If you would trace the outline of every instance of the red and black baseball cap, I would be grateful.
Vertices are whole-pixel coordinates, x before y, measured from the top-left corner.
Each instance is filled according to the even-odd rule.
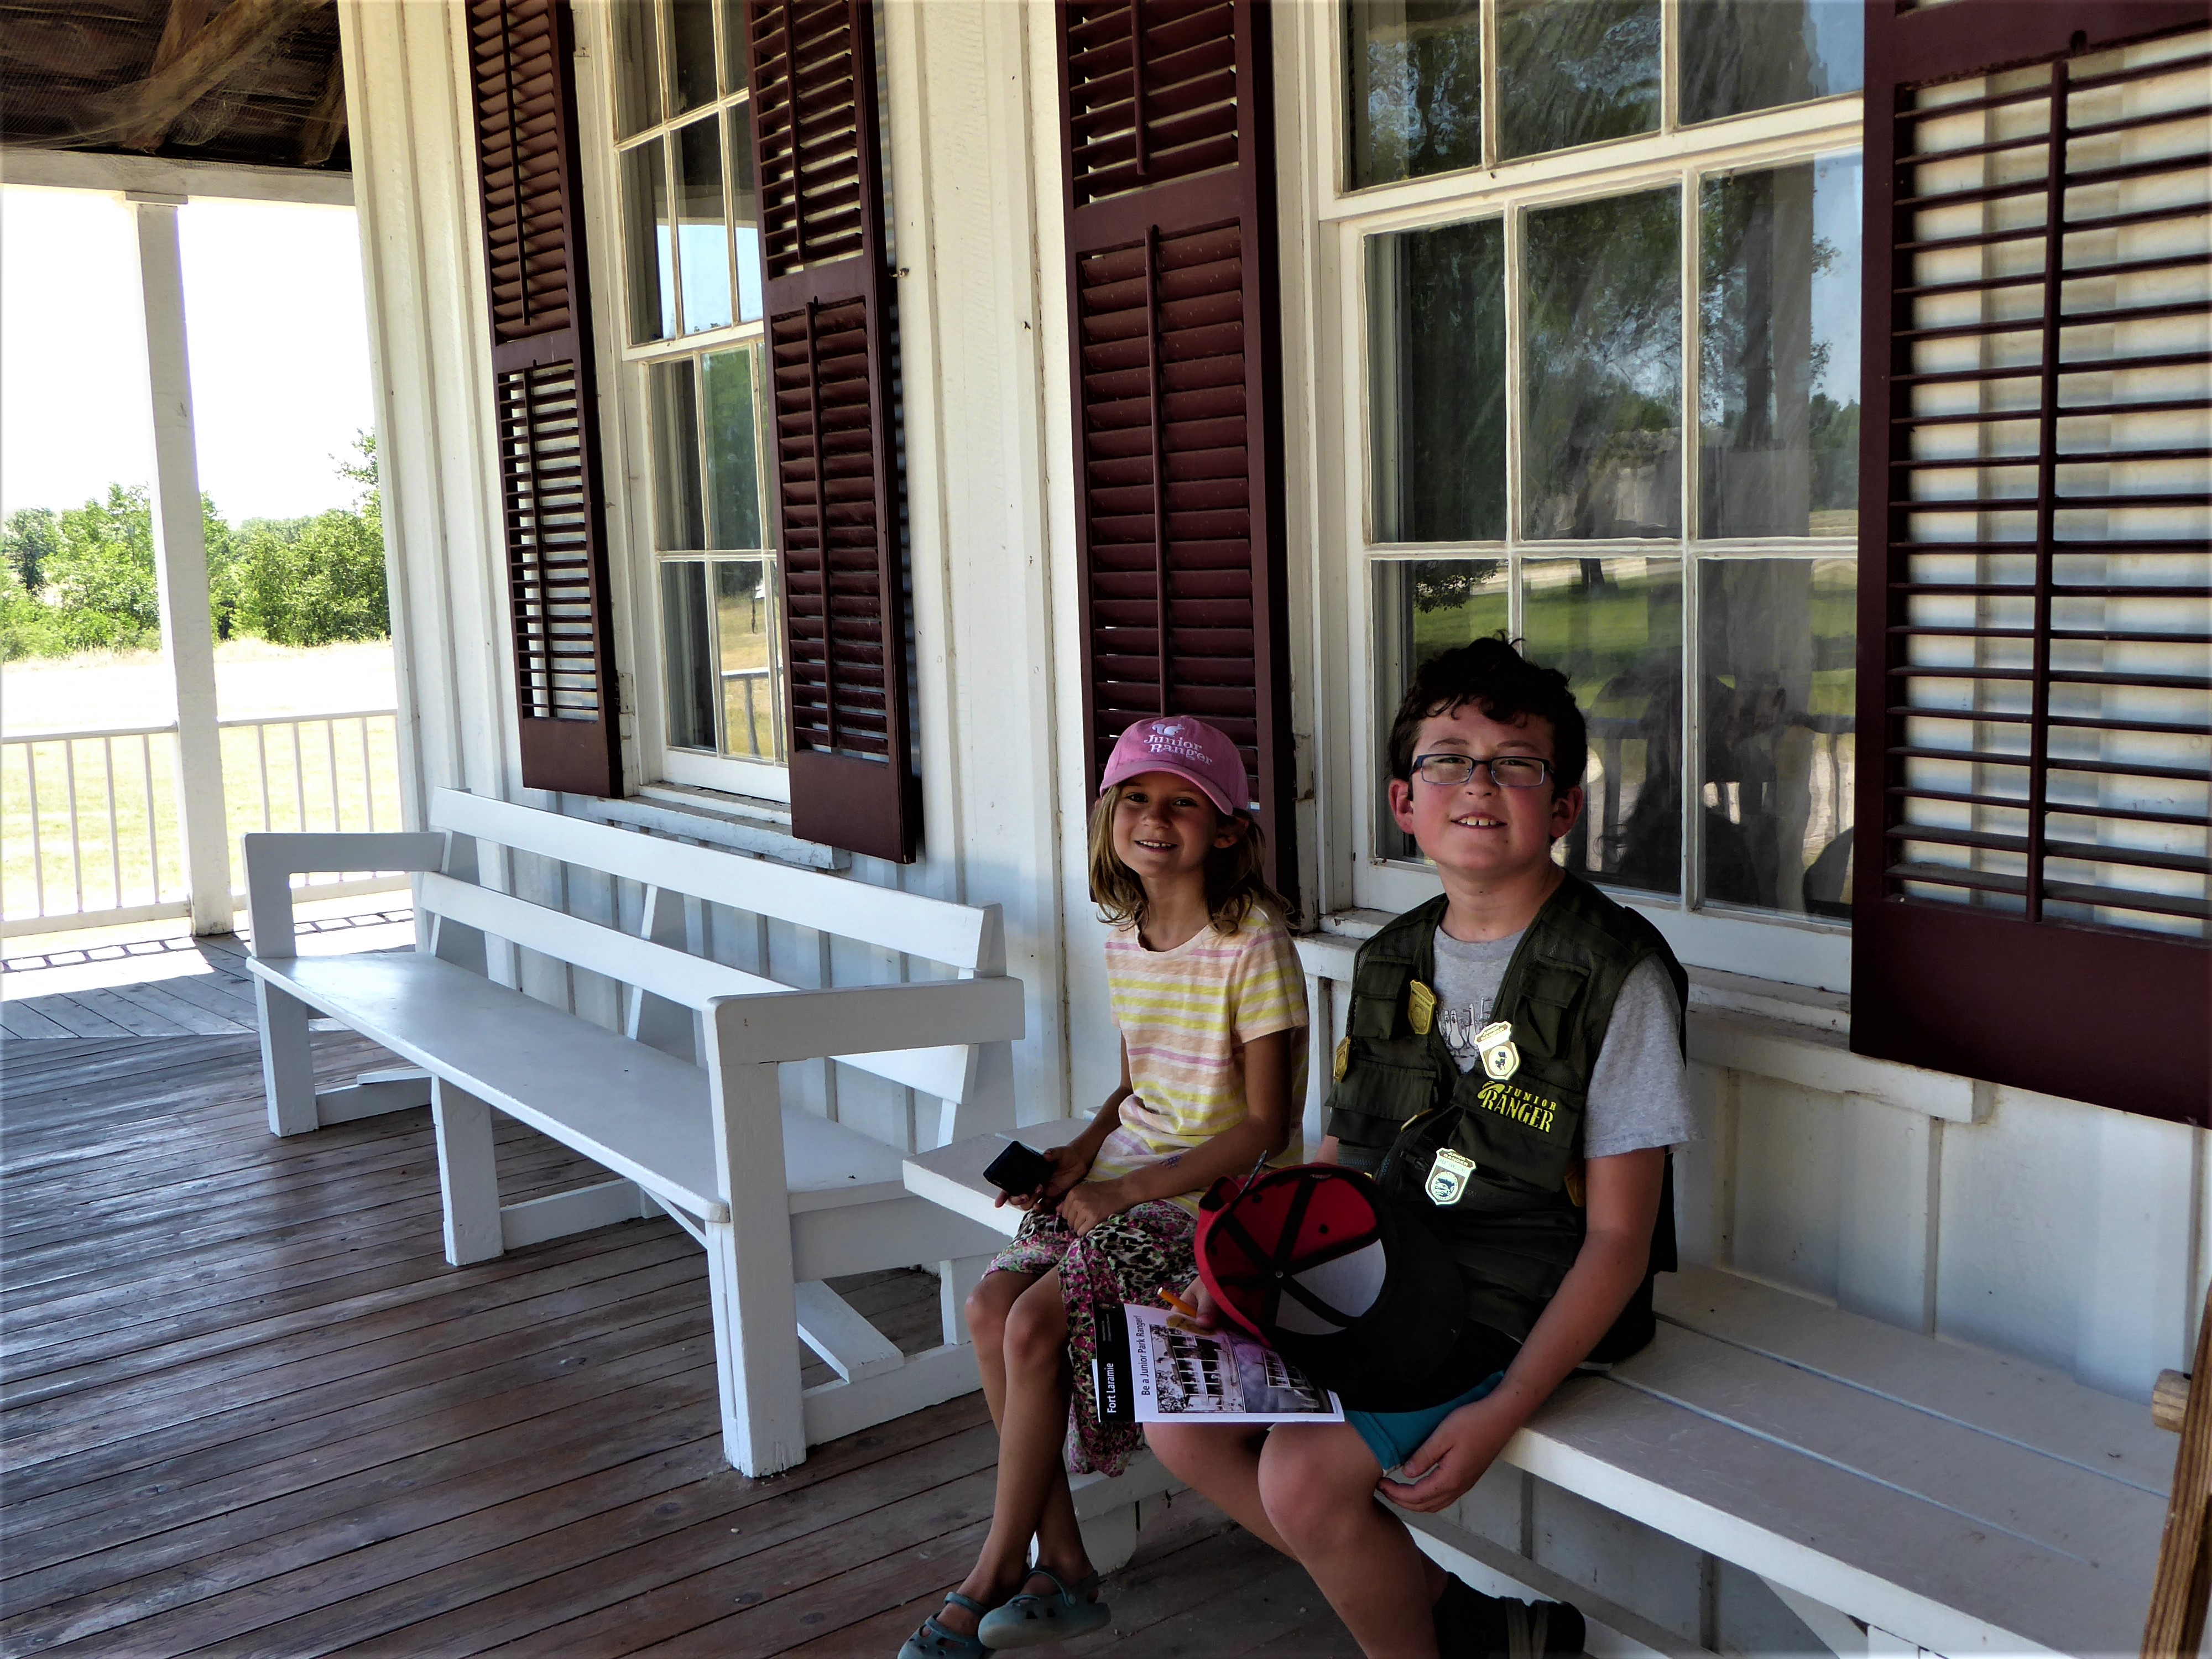
[[[1458,1268],[1443,1244],[1414,1218],[1385,1199],[1370,1176],[1332,1164],[1306,1164],[1265,1171],[1243,1182],[1218,1180],[1202,1201],[1195,1247],[1200,1278],[1224,1315],[1272,1346],[1314,1380],[1352,1401],[1431,1374],[1455,1346],[1465,1319]]]

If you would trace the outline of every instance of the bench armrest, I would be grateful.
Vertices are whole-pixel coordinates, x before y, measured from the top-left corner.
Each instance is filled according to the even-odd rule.
[[[707,1012],[715,1045],[725,1066],[761,1064],[1019,1039],[1026,1031],[1023,983],[1007,976],[975,978],[810,990],[793,989],[711,999]]]
[[[443,866],[447,836],[437,832],[264,832],[247,833],[240,838],[246,867],[252,955],[260,959],[289,958],[295,956],[291,875],[358,871],[434,872]]]

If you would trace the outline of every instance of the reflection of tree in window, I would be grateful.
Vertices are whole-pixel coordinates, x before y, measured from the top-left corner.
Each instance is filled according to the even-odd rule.
[[[1498,130],[1500,155],[1516,158],[1657,130],[1661,113],[1661,9],[1658,0],[1498,0],[1497,29],[1499,57]]]
[[[1496,540],[1505,530],[1505,337],[1503,222],[1493,219],[1368,239],[1374,515],[1377,541]]]
[[[1680,195],[1668,189],[1534,210],[1528,215],[1525,346],[1527,428],[1523,447],[1528,535],[1548,538],[1674,535],[1680,531],[1680,418],[1681,350],[1679,280]]]
[[[1481,161],[1480,19],[1479,0],[1351,0],[1346,5],[1350,147],[1347,172],[1349,188],[1474,167]]]
[[[1692,124],[1854,90],[1863,83],[1863,0],[1681,0],[1681,120]]]
[[[1701,191],[1700,534],[1713,537],[1850,535],[1856,527],[1859,282],[1855,237],[1859,199],[1859,161],[1854,154],[1774,170],[1707,179]]]

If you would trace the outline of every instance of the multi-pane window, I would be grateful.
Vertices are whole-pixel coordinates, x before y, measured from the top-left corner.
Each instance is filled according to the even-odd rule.
[[[611,9],[613,100],[625,292],[625,355],[644,394],[652,477],[650,541],[658,604],[665,739],[671,776],[709,781],[684,766],[685,755],[780,763],[787,753],[774,515],[764,495],[762,266],[741,6],[737,0],[617,0]]]
[[[1668,907],[1784,915],[1819,927],[1847,920],[1852,819],[1861,182],[1856,104],[1791,111],[1860,84],[1858,0],[1356,0],[1344,7],[1346,190],[1342,204],[1365,355],[1358,528],[1371,605],[1372,756],[1413,668],[1446,647],[1504,629],[1569,678],[1590,723],[1588,807],[1559,854],[1576,870]],[[1382,868],[1419,855],[1383,814],[1370,842]],[[1456,173],[1458,191],[1413,182]]]

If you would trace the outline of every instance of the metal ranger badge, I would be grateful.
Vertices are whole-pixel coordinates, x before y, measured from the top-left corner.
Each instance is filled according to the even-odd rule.
[[[1509,1021],[1495,1021],[1476,1032],[1475,1042],[1486,1074],[1494,1080],[1501,1082],[1510,1079],[1518,1068],[1520,1059],[1516,1045],[1512,1042],[1513,1028]]]
[[[1436,1206],[1447,1206],[1455,1204],[1462,1194],[1477,1166],[1472,1159],[1448,1148],[1442,1148],[1436,1153],[1425,1188],[1425,1194]]]

